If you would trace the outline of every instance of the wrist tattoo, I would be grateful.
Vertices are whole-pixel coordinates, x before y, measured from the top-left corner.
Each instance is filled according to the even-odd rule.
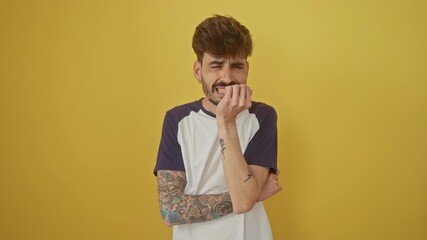
[[[249,172],[248,171],[247,178],[243,181],[246,182],[253,176],[250,172]]]
[[[225,147],[225,143],[223,139],[221,137],[219,140],[221,148],[221,152],[223,156],[224,155],[224,151],[226,148]]]

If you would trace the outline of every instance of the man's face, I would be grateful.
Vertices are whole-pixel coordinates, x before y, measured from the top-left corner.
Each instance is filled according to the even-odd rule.
[[[194,72],[197,78],[198,78],[202,85],[204,93],[207,99],[214,104],[217,105],[224,96],[224,87],[238,84],[242,84],[246,83],[248,75],[249,66],[247,60],[244,58],[218,58],[211,55],[207,53],[204,54],[202,65],[198,62],[195,63]]]

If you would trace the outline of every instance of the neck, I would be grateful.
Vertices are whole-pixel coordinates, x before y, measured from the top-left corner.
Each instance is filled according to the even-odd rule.
[[[206,96],[204,99],[203,97],[202,103],[203,107],[208,111],[216,115],[216,111],[217,105],[216,105],[210,101]]]

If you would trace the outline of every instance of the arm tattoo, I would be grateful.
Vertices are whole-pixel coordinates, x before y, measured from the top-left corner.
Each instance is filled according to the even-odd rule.
[[[226,148],[225,147],[225,143],[223,139],[221,137],[219,140],[221,148],[221,152],[224,157],[224,151]]]
[[[243,181],[246,182],[252,177],[254,176],[249,172],[248,171],[247,178]]]
[[[226,149],[225,147],[225,143],[223,139],[221,137],[219,140],[221,148],[221,152],[225,160],[224,150]],[[243,181],[245,182],[249,181],[252,176],[253,178],[253,175],[249,172],[248,171],[247,178]]]
[[[233,212],[231,198],[228,192],[220,194],[190,195],[185,195],[184,190],[187,182],[186,181],[185,173],[178,171],[158,171],[158,186],[159,204],[163,220],[167,219],[172,225],[200,222],[212,220],[226,215]]]

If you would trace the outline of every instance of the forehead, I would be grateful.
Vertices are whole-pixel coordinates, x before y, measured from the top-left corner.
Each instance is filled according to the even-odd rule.
[[[245,63],[246,62],[246,58],[244,57],[218,57],[208,53],[204,53],[203,58],[203,63],[207,63],[208,64],[213,61],[222,61],[237,62],[241,62]]]

